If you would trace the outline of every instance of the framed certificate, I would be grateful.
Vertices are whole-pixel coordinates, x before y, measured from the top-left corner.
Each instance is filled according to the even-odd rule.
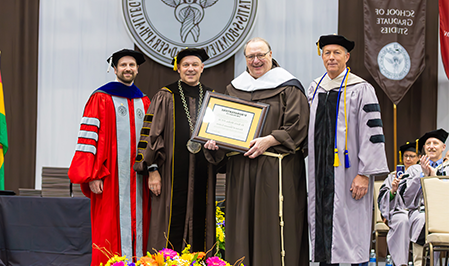
[[[250,141],[260,136],[266,117],[269,108],[269,104],[251,102],[219,93],[207,91],[196,124],[191,140],[196,142],[205,143],[209,140],[215,140],[217,145],[222,148],[240,152],[244,152],[248,151],[250,145]]]

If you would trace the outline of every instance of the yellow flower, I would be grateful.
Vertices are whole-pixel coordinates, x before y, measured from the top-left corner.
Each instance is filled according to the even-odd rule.
[[[107,262],[105,266],[112,266],[110,265],[116,262],[125,261],[126,261],[126,256],[121,256],[123,257],[116,255],[114,255],[114,256],[110,258]]]
[[[188,245],[183,249],[182,254],[189,254],[190,252],[191,245],[190,244],[186,244]]]
[[[222,223],[224,219],[224,214],[221,210],[220,207],[216,206],[216,216],[217,222]]]
[[[181,258],[184,260],[189,261],[189,262],[193,260],[194,256],[194,254],[182,254]]]
[[[222,242],[224,241],[224,236],[225,238],[223,231],[217,228],[216,233],[216,238],[219,238],[219,241]]]

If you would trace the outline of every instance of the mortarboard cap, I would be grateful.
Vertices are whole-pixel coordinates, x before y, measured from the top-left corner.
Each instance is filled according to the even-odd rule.
[[[417,153],[419,152],[416,149],[416,142],[406,142],[406,144],[405,144],[401,146],[400,145],[400,150],[403,155],[405,153],[403,152],[410,151]]]
[[[416,154],[420,153],[418,151],[418,143],[419,139],[415,139],[417,140],[414,142],[405,142],[407,143],[401,146],[400,145],[399,152],[399,162],[402,163],[402,157],[406,151],[411,151],[416,153]]]
[[[339,35],[334,34],[332,35],[325,35],[321,36],[316,44],[318,48],[318,52],[320,56],[320,49],[321,49],[325,46],[331,44],[335,44],[340,45],[347,49],[348,53],[349,52],[353,49],[355,45],[355,41],[351,41],[344,37],[345,36]]]
[[[422,151],[424,145],[429,138],[434,138],[438,139],[444,143],[445,143],[449,134],[448,132],[441,128],[441,129],[431,131],[426,133],[419,139],[419,144],[418,142],[419,148],[419,150]]]
[[[143,54],[137,51],[128,49],[123,49],[121,50],[116,52],[111,55],[107,60],[108,63],[113,66],[117,66],[119,59],[125,56],[131,56],[135,58],[137,65],[140,65],[145,62],[145,59]]]
[[[203,48],[187,48],[183,50],[182,50],[178,53],[176,57],[174,57],[171,63],[173,66],[174,64],[174,71],[178,70],[177,69],[177,64],[179,64],[184,57],[189,56],[191,55],[196,56],[203,62],[209,59],[209,57],[206,52]]]

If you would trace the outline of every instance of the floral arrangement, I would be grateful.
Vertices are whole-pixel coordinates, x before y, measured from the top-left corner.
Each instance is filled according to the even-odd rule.
[[[166,248],[154,254],[148,253],[135,262],[134,263],[132,258],[129,259],[124,256],[114,255],[107,252],[104,248],[96,247],[106,254],[110,257],[105,265],[101,264],[99,266],[230,266],[232,265],[222,259],[223,252],[225,251],[225,221],[224,214],[216,202],[216,252],[217,256],[211,257],[206,259],[206,254],[203,252],[190,253],[191,246],[187,245],[180,255],[174,250]],[[237,262],[236,265],[245,266],[241,263]]]
[[[121,256],[115,255],[110,258],[104,266],[175,266],[232,266],[227,262],[218,257],[212,257],[205,259],[207,255],[203,252],[189,253],[190,245],[187,245],[185,249],[183,250],[181,255],[175,251],[171,249],[166,248],[160,251],[155,254],[150,254],[148,251],[146,256],[142,257],[136,262],[132,262],[132,260],[125,257],[127,256]],[[100,266],[103,266],[101,263]],[[241,266],[244,264],[240,264]]]
[[[221,209],[217,205],[217,200],[216,203],[216,244],[217,242],[216,249],[216,253],[219,258],[222,258],[222,253],[221,251],[225,252],[225,221],[224,214]]]

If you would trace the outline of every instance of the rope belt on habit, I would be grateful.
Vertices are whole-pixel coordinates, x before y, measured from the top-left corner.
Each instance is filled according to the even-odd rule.
[[[280,224],[281,246],[281,255],[282,265],[284,266],[285,264],[285,259],[284,261],[285,256],[284,241],[284,227],[283,206],[283,201],[284,199],[282,189],[282,159],[286,156],[291,154],[292,153],[279,154],[265,151],[262,155],[279,158],[278,159],[279,165],[279,210]],[[228,157],[234,156],[240,154],[239,152],[230,152],[225,155]],[[300,150],[300,148],[297,148],[296,151]]]

